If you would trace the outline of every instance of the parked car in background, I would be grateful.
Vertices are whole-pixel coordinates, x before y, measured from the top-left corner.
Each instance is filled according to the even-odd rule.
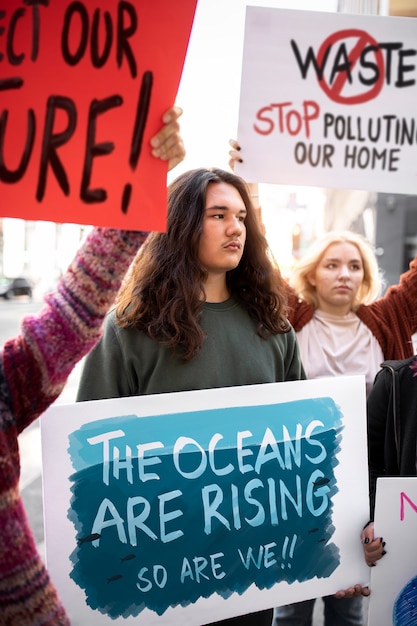
[[[9,278],[2,276],[0,279],[0,297],[6,299],[10,299],[14,297],[21,296],[27,296],[32,300],[32,286],[29,280],[23,277]]]

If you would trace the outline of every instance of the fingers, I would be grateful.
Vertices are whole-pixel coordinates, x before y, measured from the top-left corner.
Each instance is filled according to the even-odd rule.
[[[361,537],[363,548],[365,561],[369,567],[374,567],[377,561],[381,559],[386,554],[385,545],[386,545],[382,537],[374,538],[374,524],[370,523],[362,530]]]
[[[164,114],[162,118],[163,123],[166,124],[172,121],[174,121],[178,119],[183,113],[183,111],[181,107],[175,105],[168,109]]]
[[[243,162],[243,161],[239,152],[240,152],[240,147],[237,141],[233,139],[229,139],[229,144],[232,148],[233,149],[229,151],[229,160],[228,164],[232,171],[234,171],[234,167],[236,162]]]
[[[164,129],[166,133],[162,138],[158,136],[158,142],[151,141],[153,156],[157,157],[165,161],[168,161],[168,169],[170,170],[183,160],[186,153],[182,138],[180,134],[179,125],[175,122],[167,125]]]
[[[385,546],[385,542],[380,537],[369,543],[364,543],[363,545],[365,561],[369,567],[374,567],[377,561],[381,559],[386,553]]]
[[[364,587],[360,584],[356,584],[355,586],[348,588],[344,590],[340,590],[335,593],[335,597],[339,599],[346,598],[351,598],[363,596],[367,597],[370,595],[370,591],[369,587]]]
[[[153,136],[150,141],[152,148],[159,148],[165,141],[170,135],[179,131],[178,117],[182,114],[182,110],[178,107],[172,107],[164,113],[163,118],[163,125],[156,135]]]
[[[169,172],[171,170],[177,165],[184,160],[186,153],[182,140],[177,144],[177,148],[175,153],[171,153],[171,155],[168,161],[168,168]]]
[[[233,172],[235,165],[235,163],[238,162],[242,163],[243,161],[239,152],[235,150],[231,150],[230,152],[229,150],[229,166],[232,170]]]
[[[186,152],[180,133],[180,127],[178,119],[182,114],[182,108],[173,105],[163,116],[163,126],[159,132],[151,138],[150,142],[153,156],[168,162],[169,171],[184,159]]]

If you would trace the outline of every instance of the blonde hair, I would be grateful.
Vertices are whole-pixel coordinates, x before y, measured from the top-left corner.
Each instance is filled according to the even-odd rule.
[[[363,280],[353,303],[353,310],[357,310],[361,305],[373,303],[381,294],[383,286],[383,280],[373,248],[368,240],[359,234],[348,231],[330,231],[314,242],[308,250],[297,263],[288,281],[298,297],[317,309],[318,303],[315,287],[310,283],[309,278],[313,274],[329,246],[336,243],[349,243],[355,246],[358,250],[362,261],[364,272]]]

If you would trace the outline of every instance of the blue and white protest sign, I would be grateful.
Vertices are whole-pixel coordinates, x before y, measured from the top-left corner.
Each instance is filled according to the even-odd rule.
[[[358,534],[368,517],[365,388],[363,376],[175,393],[90,402],[53,407],[41,418],[44,473],[45,529],[48,568],[71,617],[82,624],[104,624],[119,620],[129,624],[199,624],[333,592],[368,580]]]

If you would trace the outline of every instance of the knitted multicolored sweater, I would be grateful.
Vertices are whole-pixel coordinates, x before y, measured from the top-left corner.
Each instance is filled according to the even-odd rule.
[[[73,367],[97,342],[101,334],[104,317],[114,300],[123,278],[138,249],[146,237],[146,233],[97,228],[92,230],[53,294],[47,296],[44,307],[38,315],[26,317],[22,323],[21,334],[5,344],[0,355],[0,625],[5,626],[58,626],[70,623],[38,552],[24,509],[19,492],[20,462],[19,458],[18,435],[53,403],[62,390]]]

